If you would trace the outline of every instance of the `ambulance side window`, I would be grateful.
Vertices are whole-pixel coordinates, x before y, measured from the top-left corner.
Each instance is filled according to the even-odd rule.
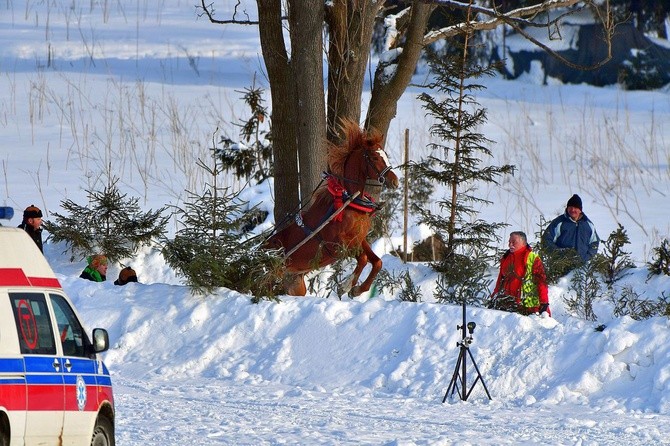
[[[35,354],[56,355],[56,346],[54,342],[54,334],[45,297],[42,293],[10,293],[10,298],[15,319],[21,351],[22,354]]]
[[[58,327],[59,338],[63,348],[63,352],[64,356],[68,356],[87,357],[87,348],[88,340],[84,330],[76,316],[67,301],[61,296],[57,294],[50,294],[52,304]]]

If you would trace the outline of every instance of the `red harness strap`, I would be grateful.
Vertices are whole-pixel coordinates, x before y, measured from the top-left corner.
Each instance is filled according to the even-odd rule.
[[[349,206],[354,209],[364,212],[369,213],[375,213],[376,207],[374,203],[369,195],[365,194],[362,200],[360,200],[357,197]],[[366,204],[362,201],[366,199],[369,204]]]
[[[343,204],[343,196],[346,190],[339,180],[335,177],[331,175],[328,175],[327,180],[328,189],[332,196],[334,201],[333,204],[335,211],[340,208]],[[339,213],[334,219],[336,221],[341,221],[343,217],[343,213]]]
[[[333,197],[333,210],[336,211],[343,206],[344,201],[348,200],[349,194],[338,178],[332,175],[327,175],[327,183],[329,191]],[[368,194],[363,194],[362,198],[358,197],[349,204],[349,207],[367,213],[374,213],[378,207]],[[343,211],[334,218],[335,221],[342,221],[343,215]]]

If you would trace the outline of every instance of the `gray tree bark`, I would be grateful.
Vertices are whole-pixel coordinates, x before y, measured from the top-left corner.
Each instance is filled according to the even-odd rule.
[[[297,142],[293,112],[296,108],[294,91],[295,87],[293,82],[283,34],[281,14],[281,0],[257,0],[259,15],[259,31],[262,53],[271,87],[272,111],[271,115],[274,152],[274,162],[275,202],[274,206],[275,220],[278,223],[293,211],[299,202],[298,184],[299,180],[295,149]]]
[[[320,181],[321,172],[325,169],[327,153],[324,88],[323,69],[323,25],[324,3],[311,0],[289,0],[289,13],[288,18],[292,52],[291,57],[291,69],[294,92],[296,100],[293,115],[296,137],[300,183],[300,195],[303,203],[307,203]]]

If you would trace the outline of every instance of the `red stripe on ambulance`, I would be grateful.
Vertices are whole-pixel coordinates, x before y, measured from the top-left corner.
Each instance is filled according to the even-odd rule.
[[[41,277],[27,277],[22,268],[0,268],[0,286],[16,286],[58,288],[62,288],[60,283],[57,278]]]

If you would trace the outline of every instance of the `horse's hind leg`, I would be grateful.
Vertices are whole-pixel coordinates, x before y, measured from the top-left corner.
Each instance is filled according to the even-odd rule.
[[[305,283],[303,274],[296,274],[290,275],[287,279],[288,281],[286,287],[287,294],[295,296],[305,296],[307,291]]]
[[[381,269],[382,265],[382,261],[372,250],[369,244],[365,239],[361,244],[362,252],[357,258],[358,263],[354,272],[355,280],[357,281],[363,268],[368,262],[372,265],[372,269],[363,283],[359,286],[354,286],[351,290],[349,294],[354,297],[360,295],[360,294],[369,290],[374,280]]]

